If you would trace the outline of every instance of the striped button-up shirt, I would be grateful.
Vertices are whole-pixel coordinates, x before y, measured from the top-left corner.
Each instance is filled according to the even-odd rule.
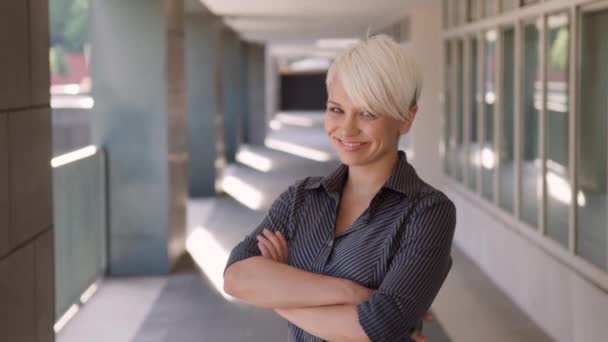
[[[443,193],[421,180],[414,169],[408,162],[404,152],[399,151],[399,159],[389,178],[361,215],[343,234],[335,237],[335,224],[342,189],[348,174],[348,167],[343,164],[325,177],[308,177],[293,184],[273,202],[269,211],[258,227],[232,250],[226,268],[235,262],[251,257],[261,255],[256,238],[266,228],[272,231],[281,231],[289,243],[288,265],[310,272],[352,280],[368,288],[377,289],[367,301],[357,306],[359,322],[371,341],[410,341],[410,332],[430,307],[449,271],[452,263],[450,253],[456,221],[456,211],[453,202]],[[323,340],[289,323],[289,341],[299,342]]]

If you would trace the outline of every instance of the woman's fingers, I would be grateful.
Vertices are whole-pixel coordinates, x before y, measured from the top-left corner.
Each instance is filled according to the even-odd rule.
[[[262,252],[263,256],[264,254],[263,250],[265,250],[267,254],[269,254],[272,259],[276,261],[280,261],[279,255],[275,249],[272,243],[269,241],[263,236],[259,235],[257,236],[258,242],[258,246]]]
[[[423,335],[417,332],[415,332],[411,334],[411,336],[412,340],[416,342],[426,342],[428,341],[426,337],[426,336]]]
[[[263,243],[259,241],[259,236],[258,239],[258,247],[260,250],[263,257],[273,259],[272,256],[269,251]]]
[[[287,263],[288,259],[288,245],[287,241],[283,235],[280,231],[273,232],[267,229],[264,229],[261,235],[257,235],[258,246],[264,257],[270,258],[278,262]]]
[[[287,261],[288,253],[288,243],[286,239],[280,231],[277,231],[276,234],[278,236],[280,244],[283,249],[283,253]]]
[[[276,235],[268,229],[264,229],[263,232],[264,237],[269,241],[270,241],[274,248],[275,253],[277,254],[280,259],[279,261],[282,261],[286,259],[285,251],[277,235]]]

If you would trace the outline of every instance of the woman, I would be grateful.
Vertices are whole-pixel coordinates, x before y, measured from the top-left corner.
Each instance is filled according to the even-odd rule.
[[[399,138],[410,130],[418,109],[417,104],[421,87],[421,75],[415,63],[398,44],[385,35],[372,37],[339,54],[327,73],[328,100],[325,121],[325,130],[342,163],[336,170],[324,177],[310,177],[297,182],[278,197],[257,229],[234,248],[226,265],[224,289],[228,294],[254,305],[273,309],[289,321],[290,341],[405,341],[419,336],[414,330],[427,311],[446,277],[451,265],[450,251],[455,225],[456,210],[449,198],[420,179],[402,151],[398,150]]]

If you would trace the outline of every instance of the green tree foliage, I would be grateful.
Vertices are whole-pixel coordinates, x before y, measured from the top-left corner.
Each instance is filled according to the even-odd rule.
[[[84,46],[88,40],[88,12],[89,0],[49,0],[50,45],[51,49],[50,54],[51,72],[66,75],[69,71],[65,62],[64,55],[65,52],[79,52],[83,51]]]
[[[567,28],[561,28],[556,34],[553,43],[551,47],[550,56],[550,62],[552,67],[556,68],[561,70],[565,68],[568,62],[569,46],[569,32]]]

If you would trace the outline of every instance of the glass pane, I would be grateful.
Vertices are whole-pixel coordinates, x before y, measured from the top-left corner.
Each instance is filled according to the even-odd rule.
[[[493,182],[495,170],[495,158],[496,154],[494,138],[494,113],[496,97],[495,88],[495,61],[497,32],[493,30],[486,33],[484,44],[485,46],[484,65],[484,140],[482,146],[481,156],[482,172],[482,195],[493,202]]]
[[[508,211],[513,213],[514,207],[514,193],[515,183],[514,160],[514,78],[515,71],[514,60],[514,29],[510,28],[503,31],[503,51],[502,86],[502,114],[501,125],[502,135],[500,159],[501,161],[500,165],[501,169],[500,176],[500,194],[499,205]]]
[[[510,11],[517,8],[518,6],[519,0],[501,0],[501,12],[505,12]]]
[[[447,29],[448,27],[448,15],[449,11],[448,5],[449,1],[447,0],[443,0],[442,3],[442,19],[443,29]]]
[[[444,94],[445,98],[444,103],[445,106],[444,111],[445,115],[444,120],[444,169],[447,174],[451,175],[453,152],[451,128],[452,119],[451,118],[452,109],[451,105],[452,77],[451,50],[451,44],[449,41],[445,43],[445,65],[444,76],[445,82],[444,89],[445,87]]]
[[[468,7],[468,17],[469,21],[475,21],[479,19],[480,19],[481,15],[482,0],[469,0]]]
[[[458,10],[459,24],[464,24],[468,21],[467,10],[467,0],[460,0],[456,3],[458,3]]]
[[[93,142],[92,131],[92,110],[93,106],[91,70],[88,58],[90,43],[89,29],[90,21],[89,12],[90,0],[76,1],[67,1],[49,0],[50,37],[52,37],[49,48],[50,86],[50,101],[52,105],[52,155],[56,157],[89,145]]]
[[[542,0],[523,0],[522,4],[524,5],[528,5],[538,3]]]
[[[525,24],[523,32],[523,41],[524,47],[522,84],[521,88],[522,106],[522,138],[521,149],[522,161],[520,170],[522,179],[521,188],[521,219],[535,227],[538,227],[539,208],[542,198],[539,146],[540,125],[539,124],[542,94],[542,81],[540,71],[540,30],[542,23],[539,19],[536,23]]]
[[[547,215],[546,234],[563,245],[568,247],[569,207],[571,203],[571,197],[572,189],[570,181],[568,148],[569,144],[569,95],[569,18],[567,14],[558,14],[547,17],[548,32],[547,39],[547,53],[546,64],[547,68],[546,129],[546,159]]]
[[[608,230],[607,213],[608,209],[607,198],[608,191],[607,180],[607,173],[608,139],[606,133],[608,129],[608,62],[608,40],[604,37],[608,36],[608,11],[584,14],[582,24],[582,41],[581,106],[578,135],[579,139],[578,160],[578,178],[579,190],[577,195],[578,201],[577,240],[577,253],[590,262],[607,270]]]
[[[478,65],[478,43],[477,38],[473,37],[470,41],[470,61],[469,65],[470,71],[469,96],[470,119],[469,140],[469,155],[468,159],[469,163],[469,169],[468,184],[470,189],[476,190],[478,172],[480,164],[479,160],[480,147],[477,128],[478,124],[478,108],[477,95],[478,89],[477,85]]]
[[[451,27],[456,27],[460,25],[459,15],[460,15],[459,5],[464,0],[452,0],[454,1],[450,1],[451,5],[450,11],[451,23]]]
[[[456,43],[456,65],[455,63],[456,71],[456,95],[454,100],[456,101],[456,115],[454,124],[456,125],[456,155],[454,175],[459,180],[463,179],[462,171],[465,158],[464,141],[464,125],[463,110],[464,100],[463,87],[464,55],[463,41],[459,39]]]
[[[486,0],[484,1],[484,5],[483,16],[486,17],[493,16],[497,14],[498,4],[498,0]]]

